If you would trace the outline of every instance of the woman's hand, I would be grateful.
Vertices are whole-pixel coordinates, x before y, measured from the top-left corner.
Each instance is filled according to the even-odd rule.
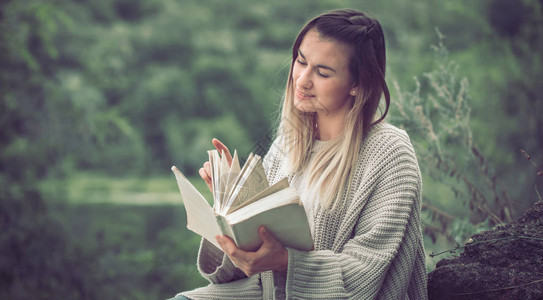
[[[246,251],[239,249],[229,237],[225,236],[216,236],[217,241],[220,245],[222,249],[230,258],[234,264],[236,266],[244,272],[248,277],[258,273],[270,270],[273,270],[286,272],[288,265],[288,252],[278,240],[263,225],[259,229],[259,234],[263,242],[259,249],[254,252]]]
[[[203,167],[199,169],[199,174],[201,177],[206,183],[209,189],[212,191],[211,178],[211,167],[209,161],[208,161],[203,164]],[[223,150],[224,152],[225,157],[227,160],[229,165],[231,165],[232,159],[232,157],[227,147],[221,142],[217,139],[215,137],[212,141],[212,143],[217,150],[222,155]]]

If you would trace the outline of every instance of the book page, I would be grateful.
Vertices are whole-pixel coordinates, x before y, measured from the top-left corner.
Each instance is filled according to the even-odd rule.
[[[215,238],[216,235],[222,234],[215,217],[213,210],[205,199],[183,174],[173,165],[172,170],[175,176],[182,198],[187,215],[187,228],[192,231],[200,235],[216,246],[221,249]]]
[[[221,185],[220,175],[221,169],[221,158],[217,150],[208,150],[209,158],[211,169],[211,176],[212,186],[213,200],[214,202],[213,207],[215,212],[218,212],[222,205],[222,201],[221,192],[222,194]]]
[[[261,156],[255,155],[249,165],[246,171],[242,175],[227,203],[224,204],[229,210],[231,206],[234,209],[245,201],[269,187],[269,184],[262,163]]]
[[[219,159],[218,165],[219,169],[218,170],[217,183],[218,189],[217,189],[215,197],[216,197],[214,201],[220,203],[219,207],[222,207],[222,204],[224,200],[226,188],[227,181],[227,177],[230,172],[230,164],[229,166],[228,161],[225,157],[225,154],[223,150],[221,156]]]
[[[216,159],[212,149],[206,152],[208,152],[208,160],[210,164],[210,174],[209,174],[211,178],[211,190],[213,198],[213,207],[216,212],[217,208],[216,207],[220,206],[220,203],[217,203],[216,199],[217,181],[215,178],[215,166],[215,161]]]
[[[225,191],[224,201],[222,203],[226,202],[227,200],[227,196],[230,195],[230,194],[235,182],[241,171],[239,161],[237,154],[237,153],[236,149],[234,152],[234,156],[231,164],[229,173],[224,177],[226,177],[224,181],[226,181],[225,187],[224,191]],[[221,207],[221,214],[226,214],[224,211],[225,207]]]
[[[231,190],[228,192],[226,197],[225,198],[225,202],[223,205],[223,209],[226,209],[227,205],[226,203],[230,203],[231,201],[232,196],[236,188],[239,184],[240,180],[244,177],[244,174],[246,174],[247,170],[253,159],[254,155],[253,153],[250,153],[248,158],[247,159],[247,160],[241,169],[238,175],[233,182]]]
[[[243,202],[243,203],[236,207],[232,207],[227,211],[227,215],[237,210],[257,201],[263,198],[280,191],[289,187],[289,183],[286,177],[281,180],[268,188],[257,194],[250,199],[246,201]]]

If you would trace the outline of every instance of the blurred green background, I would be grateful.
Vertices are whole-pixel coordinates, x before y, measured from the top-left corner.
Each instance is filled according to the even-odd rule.
[[[513,219],[541,197],[542,181],[533,165],[519,150],[524,148],[535,164],[543,162],[543,112],[542,93],[543,13],[541,0],[408,0],[360,1],[302,0],[298,1],[122,0],[46,0],[42,1],[2,0],[0,4],[0,299],[161,299],[204,284],[195,267],[199,237],[186,229],[185,213],[169,166],[176,165],[206,194],[206,187],[196,175],[215,136],[245,156],[274,126],[288,70],[290,45],[307,19],[332,8],[350,7],[368,12],[379,19],[385,30],[388,55],[388,80],[392,93],[392,111],[387,121],[407,129],[415,145],[424,177],[424,221],[426,252],[431,253],[451,248],[479,230]],[[442,256],[428,259],[429,271]]]

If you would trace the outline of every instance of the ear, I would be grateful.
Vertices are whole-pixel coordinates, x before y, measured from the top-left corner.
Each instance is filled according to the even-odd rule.
[[[352,96],[356,96],[356,95],[358,92],[358,84],[356,83],[352,83],[349,93]]]

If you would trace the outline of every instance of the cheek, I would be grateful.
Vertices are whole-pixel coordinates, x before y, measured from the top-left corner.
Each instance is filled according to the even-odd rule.
[[[350,93],[354,86],[354,85],[352,82],[351,78],[345,78],[342,82],[341,86],[338,88],[342,91],[344,95],[346,95],[350,96]]]
[[[299,68],[295,64],[292,70],[291,75],[292,73],[292,78],[295,84],[296,79],[300,76],[300,72]]]
[[[346,85],[343,81],[339,81],[334,83],[330,82],[323,86],[323,88],[329,93],[336,96],[336,97],[340,97],[342,98],[350,93],[350,86]]]

